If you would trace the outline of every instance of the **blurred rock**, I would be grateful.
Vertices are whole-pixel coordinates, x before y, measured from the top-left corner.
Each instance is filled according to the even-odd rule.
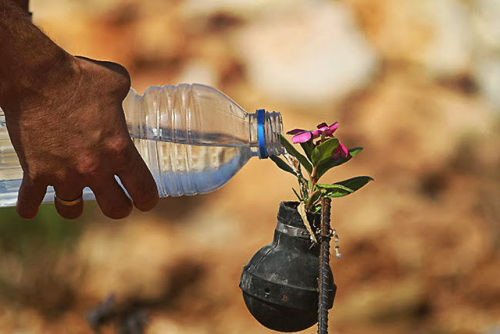
[[[250,82],[268,96],[292,103],[305,104],[309,103],[318,104],[343,97],[355,90],[364,87],[370,80],[377,67],[376,55],[364,39],[349,8],[338,2],[315,1],[302,3],[291,10],[282,9],[271,11],[249,25],[239,36],[239,41],[241,56],[246,64]]]
[[[458,75],[468,70],[471,60],[473,45],[470,22],[466,9],[459,1],[451,0],[442,0],[438,1],[430,0],[422,1],[411,1],[415,8],[414,14],[419,24],[422,24],[430,32],[429,42],[422,55],[422,61],[429,70],[432,75],[443,76],[451,76]]]
[[[63,4],[57,0],[30,0],[30,7],[36,9],[34,16],[53,17],[63,14],[79,13],[85,15],[98,15],[106,12],[118,6],[122,5],[126,2],[122,0],[90,0],[84,1],[66,0]]]
[[[204,61],[198,60],[194,60],[185,64],[179,76],[179,83],[201,83],[205,85],[213,86],[217,85],[218,78],[218,74],[212,66],[208,63]]]
[[[468,76],[478,85],[479,91],[493,107],[500,110],[500,74],[500,30],[497,25],[500,14],[500,2],[496,0],[473,0],[464,2],[452,0],[435,1],[431,0],[416,1],[406,0],[350,0],[358,15],[369,39],[383,58],[395,65],[402,62],[422,66],[430,76],[438,79]]]
[[[473,0],[471,3],[472,12],[471,13],[476,40],[475,59],[474,74],[480,88],[481,93],[490,104],[498,111],[500,111],[500,30],[498,20],[500,16],[500,2],[495,0]]]
[[[349,295],[344,297],[341,305],[336,307],[335,312],[335,319],[342,323],[356,322],[360,321],[367,322],[373,321],[380,322],[394,321],[399,318],[418,317],[419,310],[426,304],[425,300],[424,287],[422,282],[411,280],[402,281],[390,286],[385,284],[369,283],[362,288],[356,291],[352,291]]]
[[[237,0],[239,1],[229,0],[208,1],[202,0],[186,0],[182,6],[183,15],[193,18],[202,18],[207,17],[221,13],[229,14],[244,18],[250,19],[256,15],[263,13],[263,12],[277,8],[290,8],[292,9],[298,5],[303,4],[306,0]]]
[[[112,293],[116,295],[118,300],[124,297],[139,295],[148,298],[153,298],[162,294],[169,281],[168,268],[176,263],[179,249],[172,246],[174,242],[171,234],[166,227],[150,223],[141,222],[123,224],[123,228],[116,229],[98,228],[87,230],[80,242],[78,251],[80,260],[84,265],[87,271],[82,287],[83,292],[100,300]]]
[[[457,149],[457,139],[469,136],[487,136],[493,133],[493,118],[484,104],[477,100],[434,84],[430,85],[423,79],[408,79],[409,73],[392,71],[390,75],[379,80],[376,88],[372,90],[373,94],[365,99],[360,111],[365,115],[354,125],[360,133],[371,146],[371,152],[380,155],[388,152],[397,159],[392,160],[392,165],[386,168],[402,167],[409,168],[415,172],[424,171],[447,162]],[[376,147],[383,151],[375,153]]]
[[[407,62],[424,66],[432,76],[451,76],[459,74],[467,70],[471,60],[471,54],[473,47],[471,36],[471,29],[466,9],[459,1],[449,0],[436,1],[432,0],[415,1],[411,0],[349,0],[358,14],[367,35],[383,58],[395,63]]]
[[[476,63],[474,68],[475,72],[474,73],[482,94],[489,103],[498,111],[500,111],[500,52],[497,57],[492,56],[490,57],[481,57]]]
[[[472,0],[468,1],[471,7],[472,22],[476,33],[477,42],[490,49],[495,49],[500,52],[500,30],[498,27],[498,20],[500,16],[500,2],[496,0]]]
[[[127,37],[130,46],[129,47],[133,52],[136,61],[145,63],[150,62],[152,63],[151,67],[158,69],[159,66],[164,66],[170,62],[176,62],[187,52],[185,31],[181,29],[181,25],[178,18],[175,14],[175,6],[168,10],[144,13],[140,20],[135,24],[134,28]]]
[[[490,328],[482,332],[485,334],[500,334],[500,326],[494,326]]]
[[[149,327],[147,333],[152,334],[182,334],[186,333],[195,334],[206,334],[211,333],[205,329],[201,326],[197,327],[190,326],[186,326],[182,324],[176,323],[173,319],[159,318],[153,318]]]

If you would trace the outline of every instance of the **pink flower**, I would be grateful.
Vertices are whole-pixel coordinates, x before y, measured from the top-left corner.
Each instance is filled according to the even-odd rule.
[[[294,136],[292,138],[292,142],[295,144],[308,142],[309,140],[317,138],[324,134],[327,136],[332,136],[332,135],[338,127],[338,121],[329,126],[325,123],[322,123],[317,126],[317,130],[310,131],[301,129],[294,129],[286,133]]]
[[[311,131],[300,129],[294,129],[288,132],[286,133],[290,135],[294,135],[292,138],[292,142],[295,144],[300,143],[304,143],[310,140],[313,136]]]
[[[318,130],[327,135],[325,136],[332,136],[332,135],[337,129],[339,125],[338,122],[334,122],[333,124],[329,126],[325,123],[322,123],[317,126]]]
[[[334,151],[332,158],[336,160],[338,159],[351,157],[350,156],[350,154],[345,145],[343,145],[339,140],[339,145]]]

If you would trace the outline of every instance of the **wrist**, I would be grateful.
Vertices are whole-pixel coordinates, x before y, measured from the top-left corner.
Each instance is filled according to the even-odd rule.
[[[9,105],[3,109],[24,110],[19,104],[34,97],[43,96],[43,91],[46,86],[57,86],[67,76],[74,72],[73,57],[57,45],[32,24],[29,17],[16,0],[0,0],[0,11],[1,15],[0,24],[0,81],[0,106]]]

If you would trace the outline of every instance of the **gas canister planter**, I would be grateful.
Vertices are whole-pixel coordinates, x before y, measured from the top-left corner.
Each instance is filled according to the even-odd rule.
[[[305,228],[297,208],[299,204],[298,202],[282,202],[279,208],[273,242],[261,248],[244,268],[241,278],[240,285],[247,308],[260,323],[271,329],[284,332],[291,332],[303,330],[315,324],[318,317],[318,305],[319,245],[311,243],[309,232]],[[330,289],[327,291],[329,299],[328,308],[332,308],[336,288],[331,270],[329,270]],[[319,227],[320,221],[320,213],[308,214],[309,221],[315,227]]]
[[[328,309],[332,308],[336,291],[336,287],[329,262],[329,243],[332,236],[338,241],[338,235],[330,227],[330,207],[331,199],[348,195],[361,188],[373,179],[367,176],[360,176],[331,184],[319,183],[320,178],[329,170],[345,163],[362,151],[361,147],[349,149],[337,138],[333,135],[339,126],[336,122],[329,126],[325,123],[319,124],[315,130],[294,129],[286,134],[293,135],[292,142],[301,146],[304,154],[300,152],[281,135],[281,144],[286,149],[285,160],[276,156],[270,157],[279,168],[295,176],[298,182],[298,190],[291,188],[299,201],[293,202],[282,202],[279,208],[273,242],[261,248],[244,268],[241,276],[240,285],[245,303],[252,315],[263,325],[276,331],[291,332],[303,330],[318,322],[318,334],[327,333],[328,321]],[[341,257],[337,246],[335,246],[336,256]]]

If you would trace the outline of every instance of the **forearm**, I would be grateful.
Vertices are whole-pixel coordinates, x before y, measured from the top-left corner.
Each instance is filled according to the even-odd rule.
[[[65,71],[71,71],[70,60],[71,56],[53,42],[31,23],[28,13],[18,5],[24,1],[0,0],[0,105],[8,103],[23,97],[39,94],[41,87],[52,81],[60,80]],[[52,75],[55,71],[58,75]]]
[[[26,12],[29,12],[29,0],[12,0],[10,1],[15,3]]]

